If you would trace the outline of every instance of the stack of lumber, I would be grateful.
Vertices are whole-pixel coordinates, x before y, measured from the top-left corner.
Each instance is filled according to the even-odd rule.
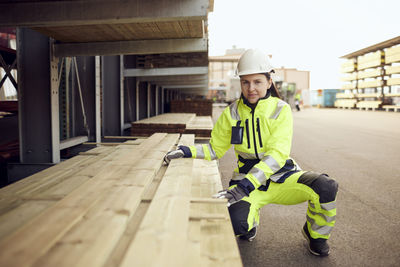
[[[357,69],[357,65],[355,61],[352,59],[348,60],[347,60],[341,64],[341,72],[343,73],[347,73],[355,71]]]
[[[195,118],[196,115],[191,113],[167,113],[145,119],[134,122],[131,125],[131,136],[149,136],[157,132],[172,133],[178,133],[183,134],[186,128],[186,124],[191,120]]]
[[[365,88],[372,88],[379,87],[383,86],[383,82],[382,80],[374,79],[375,80],[363,81],[359,81],[358,86],[358,88],[362,89]]]
[[[337,99],[334,104],[335,107],[342,108],[354,108],[357,102],[357,99]]]
[[[180,67],[184,66],[188,67],[203,66],[208,66],[208,57],[207,53],[181,53],[179,54],[160,54],[138,55],[136,57],[136,68],[161,68]]]
[[[157,132],[171,133],[190,134],[194,134],[198,137],[210,137],[213,126],[212,120],[210,116],[197,116],[193,113],[166,113],[160,115],[145,119],[134,122],[131,125],[131,135],[140,137],[141,136],[149,136]]]
[[[357,67],[359,71],[360,70],[376,67],[377,67],[384,63],[385,63],[385,59],[384,52],[382,51],[377,51],[372,53],[371,53],[361,56],[358,57],[358,63]]]
[[[388,63],[400,62],[400,45],[398,45],[387,49],[385,53],[385,62]]]
[[[211,132],[213,128],[213,124],[212,120],[210,116],[197,116],[186,124],[185,134],[194,134],[198,137],[209,137],[211,136]]]
[[[174,113],[188,113],[186,112],[194,113],[199,116],[212,116],[212,101],[210,100],[172,100],[171,103],[171,112]]]
[[[45,170],[0,190],[0,266],[192,266],[241,266],[240,256],[226,206],[226,201],[209,198],[212,194],[221,189],[220,178],[216,162],[193,159],[181,159],[173,160],[168,167],[162,163],[165,153],[174,148],[179,138],[178,134],[157,133],[140,143],[123,144],[116,146],[98,147]],[[180,144],[193,145],[194,135],[181,137]]]

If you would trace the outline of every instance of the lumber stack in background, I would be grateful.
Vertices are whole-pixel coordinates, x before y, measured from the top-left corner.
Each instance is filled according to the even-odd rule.
[[[158,132],[165,133],[178,133],[183,134],[186,128],[186,124],[190,121],[195,118],[196,115],[192,113],[167,113],[145,119],[134,122],[132,122],[131,127],[131,136],[149,136],[153,134]]]
[[[171,100],[171,104],[170,105],[171,109],[171,113],[194,113],[199,116],[212,116],[212,100]]]
[[[0,266],[129,266],[242,266],[241,261],[226,205],[226,201],[213,199],[210,196],[222,188],[216,161],[209,161],[194,159],[180,159],[172,160],[169,166],[163,165],[163,158],[166,152],[174,148],[178,142],[179,134],[157,133],[137,144],[123,143],[117,146],[98,147],[83,154],[70,159],[0,190]],[[194,135],[183,135],[178,144],[193,145]]]
[[[194,134],[198,137],[211,137],[211,133],[213,126],[212,120],[210,116],[197,116],[193,113],[167,113],[145,119],[134,122],[131,125],[131,136],[149,136],[157,132],[171,133],[188,134]]]
[[[197,137],[211,137],[211,132],[213,128],[213,124],[212,120],[210,116],[196,116],[195,118],[190,121],[186,124],[185,134],[193,134]]]

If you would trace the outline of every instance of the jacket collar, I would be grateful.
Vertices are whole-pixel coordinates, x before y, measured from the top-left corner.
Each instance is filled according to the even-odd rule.
[[[269,90],[267,90],[266,95],[262,98],[259,99],[255,104],[251,104],[244,96],[242,92],[241,97],[243,99],[243,103],[249,107],[253,110],[254,110],[260,101],[267,99],[271,96],[271,91]]]

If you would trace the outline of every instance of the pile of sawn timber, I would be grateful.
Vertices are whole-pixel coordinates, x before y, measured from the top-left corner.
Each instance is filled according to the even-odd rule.
[[[129,141],[117,146],[98,147],[6,187],[0,190],[0,265],[9,267],[18,266],[144,266],[241,266],[242,264],[226,206],[226,201],[210,198],[211,195],[221,189],[220,177],[216,161],[209,161],[197,159],[179,159],[171,161],[169,166],[163,165],[163,158],[166,152],[174,148],[176,144],[191,145],[194,141],[194,135],[184,135],[180,140],[178,134],[157,133],[141,142]]]
[[[196,116],[196,114],[190,113],[167,113],[145,119],[134,122],[131,125],[131,136],[149,136],[157,132],[170,133],[193,134],[197,137],[211,137],[211,133],[213,126],[212,120],[210,116]]]
[[[186,112],[194,113],[199,116],[212,116],[212,110],[213,102],[210,100],[171,100],[170,106],[172,114],[173,113],[188,113]]]

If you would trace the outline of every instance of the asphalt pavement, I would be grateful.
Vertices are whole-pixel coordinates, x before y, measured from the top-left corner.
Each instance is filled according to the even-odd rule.
[[[339,182],[339,190],[337,198],[337,215],[336,224],[329,241],[332,253],[327,257],[321,258],[311,255],[306,248],[306,243],[300,232],[305,220],[307,203],[292,206],[274,205],[265,206],[261,211],[260,227],[256,239],[252,242],[237,240],[244,266],[254,267],[263,266],[400,266],[400,112],[367,111],[332,109],[318,109],[308,108],[299,112],[293,111],[294,125],[294,132],[291,155],[303,170],[310,170],[327,174]],[[236,162],[232,148],[219,162],[223,185],[227,186]],[[222,108],[214,108],[214,120],[218,117]]]

